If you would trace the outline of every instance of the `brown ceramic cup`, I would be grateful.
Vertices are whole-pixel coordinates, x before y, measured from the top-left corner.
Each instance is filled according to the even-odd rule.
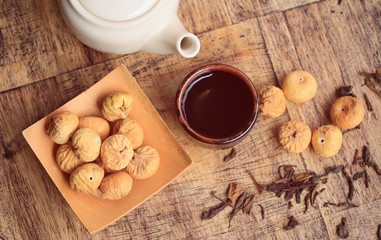
[[[251,81],[243,72],[236,68],[225,64],[210,64],[199,68],[188,74],[180,85],[177,92],[176,101],[177,113],[179,121],[184,129],[194,138],[200,142],[205,144],[224,148],[233,146],[241,141],[248,133],[252,129],[257,118],[258,112],[259,99],[255,88]]]

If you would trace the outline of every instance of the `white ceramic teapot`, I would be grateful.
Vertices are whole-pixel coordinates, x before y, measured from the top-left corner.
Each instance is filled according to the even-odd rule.
[[[65,20],[79,40],[88,46],[102,52],[118,54],[127,54],[140,51],[144,51],[159,54],[165,54],[177,52],[183,57],[190,58],[196,56],[200,49],[200,43],[198,38],[184,29],[177,15],[179,0],[58,0],[63,15]]]

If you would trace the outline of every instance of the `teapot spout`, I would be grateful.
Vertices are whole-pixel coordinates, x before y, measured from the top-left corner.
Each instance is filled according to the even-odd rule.
[[[179,53],[182,56],[186,58],[192,58],[196,56],[200,50],[200,42],[197,36],[185,30],[183,26],[177,16],[172,18],[160,29],[158,29],[148,41],[143,48],[143,51],[159,54]]]

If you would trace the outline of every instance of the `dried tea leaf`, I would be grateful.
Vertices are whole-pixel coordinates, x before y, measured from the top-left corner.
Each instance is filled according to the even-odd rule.
[[[286,224],[283,228],[284,230],[288,230],[292,229],[298,225],[299,225],[299,222],[293,217],[295,216],[290,216],[288,219],[288,221],[287,226]]]
[[[314,192],[311,202],[311,206],[313,206],[314,208],[315,202],[315,201],[318,195],[322,193],[322,192],[326,190],[326,188],[323,188],[319,191]]]
[[[330,174],[331,173],[336,173],[336,174],[341,172],[344,168],[344,166],[342,165],[338,165],[340,166],[332,166],[325,168],[326,175]]]
[[[374,77],[377,82],[381,83],[381,66],[379,66],[375,68],[375,72]]]
[[[258,183],[252,173],[248,170],[247,171],[247,172],[253,182],[259,193],[263,192],[264,188]]]
[[[370,181],[370,177],[367,171],[368,170],[364,170],[365,182],[365,187],[368,188],[369,186]]]
[[[347,181],[348,187],[349,188],[347,196],[349,200],[352,200],[353,199],[354,191],[354,186],[352,178],[345,172],[347,171],[342,171],[343,174]]]
[[[201,215],[201,219],[204,220],[210,219],[215,216],[220,212],[225,209],[225,207],[229,205],[230,204],[230,200],[226,200],[228,201],[223,202],[218,205],[211,208],[202,212]]]
[[[354,207],[359,207],[359,206],[352,203],[348,201],[346,202],[335,203],[331,202],[327,201],[329,202],[325,202],[323,205],[323,207],[333,206],[337,207],[348,206],[349,208]]]
[[[260,207],[262,220],[265,219],[265,212],[264,207],[260,204],[257,205]]]
[[[296,203],[299,203],[297,204],[301,203],[301,196],[303,192],[304,189],[302,188],[300,189],[296,192],[295,197]]]
[[[223,161],[226,162],[227,162],[233,159],[237,154],[237,152],[235,148],[233,147],[228,155],[224,156]]]
[[[370,152],[368,146],[364,145],[363,148],[363,155],[362,157],[364,162],[366,166],[370,166],[371,165]]]
[[[236,201],[243,192],[243,188],[242,184],[236,183],[229,183],[227,190],[227,198],[232,202],[233,206],[235,205]]]
[[[239,197],[236,202],[234,206],[232,211],[230,212],[229,217],[229,226],[230,228],[230,223],[234,216],[240,211],[242,207],[247,194],[246,192],[243,192]]]
[[[381,169],[380,168],[376,163],[372,162],[371,165],[371,166],[375,171],[377,175],[381,175]]]
[[[289,201],[287,205],[289,206],[286,208],[291,209],[293,206],[293,204]]]
[[[292,191],[286,191],[284,199],[286,200],[284,201],[290,201],[288,200],[292,199],[294,192]]]
[[[365,76],[365,83],[367,87],[380,96],[381,96],[381,81],[378,79],[381,77],[375,77],[380,75],[365,73],[360,74],[364,76]]]
[[[360,150],[356,149],[355,152],[353,159],[352,165],[356,165],[358,162],[358,161],[362,159],[361,157],[360,159],[358,155],[359,151]]]
[[[293,177],[295,173],[295,165],[280,165],[278,168],[278,174],[281,179],[289,179]]]
[[[339,97],[348,96],[357,97],[353,94],[352,89],[353,91],[353,86],[343,86],[337,89],[337,96]]]
[[[303,213],[305,214],[307,212],[309,205],[309,201],[310,203],[309,199],[310,201],[311,192],[310,192],[305,196],[304,200],[305,208]]]
[[[250,214],[254,201],[254,194],[250,194],[245,198],[242,209],[243,213],[248,214]]]
[[[355,181],[357,181],[359,179],[364,177],[365,173],[364,171],[362,172],[358,172],[353,175],[352,179]]]
[[[363,93],[363,94],[367,108],[368,111],[371,112],[373,111],[373,107],[371,103],[369,98],[368,98],[367,94]]]
[[[341,223],[336,226],[336,230],[337,234],[339,237],[340,238],[344,239],[349,237],[349,233],[346,223],[346,219],[344,216],[341,220]]]

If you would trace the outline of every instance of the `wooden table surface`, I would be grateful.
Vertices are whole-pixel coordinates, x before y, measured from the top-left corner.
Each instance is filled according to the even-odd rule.
[[[295,164],[297,172],[309,170],[322,174],[326,167],[336,165],[351,165],[355,150],[368,145],[373,160],[381,166],[381,98],[367,88],[359,72],[373,72],[381,63],[381,0],[240,0],[209,1],[197,0],[181,0],[178,13],[186,28],[201,39],[201,51],[194,59],[184,59],[177,55],[155,55],[141,52],[122,56],[100,53],[81,44],[65,26],[56,1],[46,0],[0,0],[0,109],[1,115],[0,130],[0,239],[238,239],[337,239],[336,226],[346,216],[350,239],[376,239],[377,226],[381,223],[381,177],[369,169],[371,185],[366,189],[362,180],[354,182],[355,191],[352,202],[360,207],[322,207],[325,201],[344,202],[348,191],[347,181],[340,173],[330,177],[325,191],[316,198],[316,206],[303,213],[304,205],[291,200],[293,207],[289,209],[286,201],[269,192],[259,194],[247,173],[249,169],[260,183],[269,183],[278,179],[277,170],[281,164]],[[66,202],[22,136],[21,131],[88,88],[121,63],[127,66],[170,129],[195,163],[170,185],[111,226],[93,235],[88,233]],[[223,157],[230,151],[205,148],[188,138],[176,119],[174,100],[178,85],[191,70],[210,62],[217,62],[232,65],[244,71],[258,88],[271,84],[279,86],[287,72],[297,69],[307,70],[317,78],[318,92],[313,100],[301,105],[288,103],[286,113],[274,120],[260,116],[249,136],[236,146],[237,156],[229,162],[223,162]],[[336,98],[335,90],[344,85],[353,85],[355,94],[364,102],[363,93],[367,94],[374,108],[373,112],[368,111],[360,129],[345,133],[343,146],[336,156],[328,158],[318,157],[310,147],[301,154],[290,154],[281,149],[276,137],[278,126],[291,119],[302,119],[313,129],[330,122],[328,114],[330,106]],[[209,194],[213,189],[222,198],[229,182],[242,183],[248,193],[256,193],[251,215],[237,214],[228,228],[228,208],[211,220],[200,221],[200,213],[219,202]],[[300,224],[289,231],[282,229],[292,215]],[[258,204],[264,206],[265,216],[262,220]]]

